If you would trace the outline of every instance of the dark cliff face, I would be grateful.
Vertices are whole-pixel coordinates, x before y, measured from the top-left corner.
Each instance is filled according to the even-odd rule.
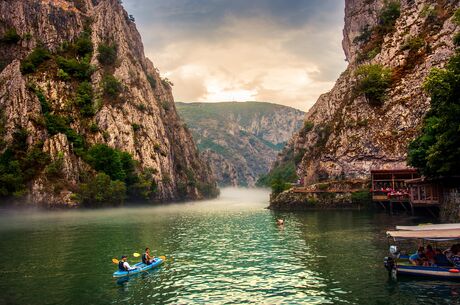
[[[455,48],[452,41],[453,34],[458,30],[452,20],[452,15],[459,6],[458,1],[404,0],[400,1],[366,0],[346,0],[343,47],[349,65],[339,78],[331,91],[322,95],[307,114],[305,127],[293,136],[286,150],[296,157],[297,175],[305,178],[308,184],[320,180],[332,180],[348,178],[368,178],[370,168],[406,167],[407,146],[417,135],[424,115],[429,109],[430,101],[423,89],[423,83],[430,70],[435,67],[442,67],[454,52]],[[376,103],[360,89],[359,83],[363,67],[370,67],[377,71],[389,72],[390,78],[382,98]],[[287,157],[285,152],[279,158],[278,163],[284,163]]]
[[[22,129],[27,135],[27,151],[36,146],[49,157],[25,180],[29,201],[53,205],[65,203],[74,204],[72,193],[97,170],[88,159],[86,152],[96,144],[103,144],[130,154],[135,161],[136,173],[145,178],[144,184],[152,182],[152,194],[148,196],[150,201],[159,201],[181,199],[197,199],[216,194],[216,185],[209,168],[200,158],[190,133],[177,115],[170,83],[160,77],[159,73],[150,60],[145,57],[141,39],[134,23],[117,0],[69,1],[63,0],[19,1],[0,1],[0,65],[0,104],[2,112],[2,153],[15,143],[14,133]],[[46,168],[56,160],[60,161],[62,178],[57,181],[46,174]]]

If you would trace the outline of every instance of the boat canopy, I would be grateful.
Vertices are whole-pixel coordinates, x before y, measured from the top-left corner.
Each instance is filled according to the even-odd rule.
[[[387,231],[387,235],[395,240],[414,239],[421,239],[435,241],[441,241],[460,240],[460,228],[458,229],[440,229],[418,230],[407,230],[391,231]]]
[[[422,224],[415,226],[396,226],[396,230],[421,231],[424,230],[435,230],[456,229],[460,229],[460,223],[450,223],[448,224]]]

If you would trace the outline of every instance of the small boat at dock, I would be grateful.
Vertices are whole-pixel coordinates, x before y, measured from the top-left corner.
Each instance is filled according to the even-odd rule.
[[[390,256],[384,258],[384,266],[392,277],[396,278],[401,275],[404,276],[413,276],[438,279],[455,280],[460,280],[460,269],[453,265],[449,266],[438,266],[434,263],[430,263],[426,262],[425,265],[414,265],[409,259],[408,253],[400,249],[400,245],[405,244],[421,244],[429,243],[437,246],[442,245],[448,247],[455,243],[460,242],[460,224],[442,224],[438,225],[429,224],[417,226],[397,226],[395,230],[386,232],[388,238],[391,244],[389,250]]]

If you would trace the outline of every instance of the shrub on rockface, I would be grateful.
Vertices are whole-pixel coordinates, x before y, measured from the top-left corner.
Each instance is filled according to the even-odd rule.
[[[56,62],[59,68],[69,75],[81,81],[90,81],[91,75],[94,73],[95,69],[90,63],[90,57],[86,55],[83,59],[71,58],[66,58],[62,56],[56,56]]]
[[[110,75],[105,75],[102,82],[103,85],[104,95],[109,98],[115,99],[118,97],[122,90],[122,86],[121,82],[117,80],[114,76]]]
[[[440,176],[457,175],[460,171],[460,136],[458,120],[460,116],[460,54],[458,51],[450,60],[444,69],[440,69],[436,68],[432,69],[424,84],[424,89],[431,95],[431,107],[425,116],[421,134],[409,145],[408,156],[408,163],[417,168],[426,176]]]
[[[357,85],[356,89],[359,94],[364,94],[368,102],[373,106],[379,106],[383,104],[385,98],[385,94],[386,90],[390,87],[391,83],[391,70],[380,65],[376,64],[371,64],[369,65],[363,65],[358,68],[356,72],[357,80]]]
[[[117,57],[117,47],[115,44],[101,43],[98,47],[97,52],[98,50],[97,60],[104,66],[110,66],[115,64]]]
[[[275,188],[282,184],[284,186],[289,183],[297,182],[298,177],[296,173],[296,167],[293,159],[280,164],[276,164],[271,170],[268,174],[261,176],[258,180],[256,184],[257,186],[261,186],[272,187],[275,183]]]
[[[14,132],[12,141],[4,151],[0,155],[0,197],[15,196],[22,196],[26,191],[26,183],[33,179],[50,161],[49,155],[42,151],[42,144],[40,143],[30,146],[27,143],[27,139],[28,135],[25,129],[19,128]]]
[[[110,176],[104,173],[99,173],[87,183],[81,184],[79,189],[77,193],[77,198],[80,203],[87,206],[96,207],[103,206],[108,204],[115,205],[119,205],[123,204],[126,197],[126,186],[124,182],[115,180],[111,180]]]
[[[379,16],[379,20],[377,30],[382,33],[387,33],[393,30],[397,19],[399,18],[401,12],[400,11],[400,5],[399,1],[390,1],[385,4],[385,5],[381,11]]]
[[[78,86],[76,93],[75,104],[78,108],[80,112],[83,116],[89,117],[93,115],[94,115],[93,100],[93,90],[92,86],[90,82],[85,81],[81,83]]]
[[[25,74],[31,73],[35,72],[38,67],[43,63],[51,58],[51,54],[50,53],[46,48],[39,46],[38,45],[21,63],[21,64],[20,68],[22,73]]]
[[[109,176],[113,180],[117,180],[124,181],[134,170],[132,157],[129,154],[110,147],[104,144],[95,144],[87,151],[87,155],[86,160],[90,166],[99,172],[103,172]]]
[[[21,40],[21,36],[17,34],[17,32],[15,28],[9,28],[5,33],[1,39],[0,37],[0,42],[6,43],[9,44],[15,44]]]

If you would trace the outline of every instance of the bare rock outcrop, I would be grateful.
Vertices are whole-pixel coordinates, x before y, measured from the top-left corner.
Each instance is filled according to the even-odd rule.
[[[296,156],[298,177],[305,177],[306,184],[324,180],[350,179],[355,178],[367,179],[371,168],[386,168],[406,166],[407,146],[418,134],[425,113],[429,110],[430,100],[423,90],[422,85],[430,70],[435,67],[443,67],[455,50],[452,40],[454,33],[459,30],[452,21],[452,16],[459,5],[458,1],[403,0],[399,1],[370,0],[346,0],[343,46],[349,65],[339,78],[331,91],[322,95],[305,116],[306,126],[292,137],[284,154],[278,158],[282,161],[287,153]],[[357,70],[361,65],[378,65],[391,69],[392,81],[381,106],[372,106],[364,95],[357,90]],[[390,2],[399,7],[399,13],[392,26],[383,29],[381,14]]]

